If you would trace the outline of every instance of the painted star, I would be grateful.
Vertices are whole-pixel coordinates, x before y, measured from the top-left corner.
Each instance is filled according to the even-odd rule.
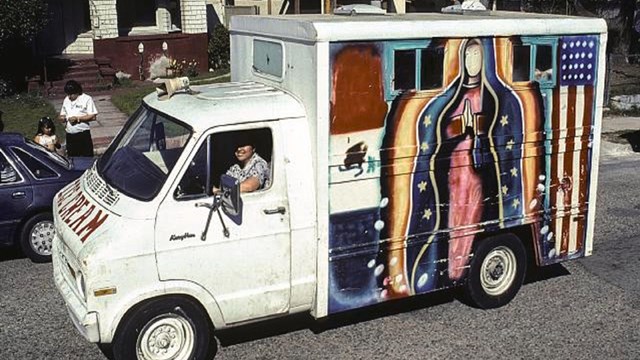
[[[517,167],[516,169],[515,167],[511,169],[510,172],[513,177],[517,177],[518,176],[518,172]]]
[[[517,209],[520,204],[520,200],[517,198],[513,200],[512,207],[515,209]]]
[[[424,153],[425,152],[429,149],[429,147],[428,143],[424,142],[423,141],[421,145],[421,149]]]
[[[503,127],[507,125],[508,125],[508,115],[503,115],[500,121],[500,122]]]
[[[422,218],[426,218],[425,219],[429,220],[432,215],[432,213],[431,209],[426,209],[425,211],[424,209],[424,213],[422,217]]]
[[[431,115],[426,115],[423,121],[424,126],[427,127],[432,124],[431,119]]]
[[[503,195],[506,195],[508,191],[508,187],[505,185],[503,186],[502,187],[502,191]]]
[[[508,150],[512,150],[515,143],[512,138],[512,140],[507,141],[506,149]]]
[[[425,191],[426,191],[427,185],[428,184],[424,181],[422,181],[417,185],[421,193]]]

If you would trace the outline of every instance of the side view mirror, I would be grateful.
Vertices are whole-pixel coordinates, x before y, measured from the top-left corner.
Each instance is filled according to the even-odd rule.
[[[224,212],[232,221],[238,225],[242,224],[242,210],[243,204],[240,195],[240,182],[235,178],[224,173],[221,177],[220,184],[222,192],[220,200],[220,204]]]

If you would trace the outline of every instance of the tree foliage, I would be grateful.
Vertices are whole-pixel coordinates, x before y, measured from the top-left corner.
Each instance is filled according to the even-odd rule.
[[[27,44],[31,42],[44,27],[48,19],[48,10],[47,5],[44,0],[0,0],[0,50],[10,45],[17,43]]]
[[[223,25],[219,24],[215,26],[208,46],[209,67],[215,70],[229,68],[230,54],[230,39],[228,30]]]

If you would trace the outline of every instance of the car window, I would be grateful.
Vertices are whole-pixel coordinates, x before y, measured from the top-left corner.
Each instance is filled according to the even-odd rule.
[[[54,162],[70,170],[71,166],[69,160],[55,152],[48,151],[46,148],[36,143],[29,139],[25,138],[25,142],[33,151],[38,153],[50,159]]]
[[[34,157],[23,150],[19,148],[12,148],[17,157],[21,160],[31,173],[36,179],[44,179],[48,178],[57,177],[58,174],[42,162]]]
[[[4,184],[15,183],[21,181],[22,179],[21,177],[15,169],[13,165],[9,162],[4,154],[0,151],[0,184]]]

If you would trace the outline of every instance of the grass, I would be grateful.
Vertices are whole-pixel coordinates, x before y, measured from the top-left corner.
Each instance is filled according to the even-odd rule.
[[[129,116],[139,107],[144,97],[155,90],[155,85],[147,82],[142,83],[129,81],[126,85],[116,89],[112,95],[112,103],[121,111],[125,113]],[[231,78],[227,72],[215,72],[213,73],[207,73],[190,79],[190,84],[199,85],[214,83],[228,82]]]
[[[38,120],[42,117],[47,116],[51,117],[56,125],[56,133],[61,142],[65,137],[65,133],[63,125],[57,122],[56,118],[58,114],[54,106],[41,96],[34,94],[24,93],[5,98],[0,98],[0,109],[3,113],[2,120],[5,126],[4,132],[15,132],[23,134],[26,138],[33,138],[37,130]]]
[[[140,105],[144,97],[155,90],[155,86],[150,84],[145,84],[141,86],[135,86],[116,90],[112,95],[111,101],[119,110],[130,116]]]

